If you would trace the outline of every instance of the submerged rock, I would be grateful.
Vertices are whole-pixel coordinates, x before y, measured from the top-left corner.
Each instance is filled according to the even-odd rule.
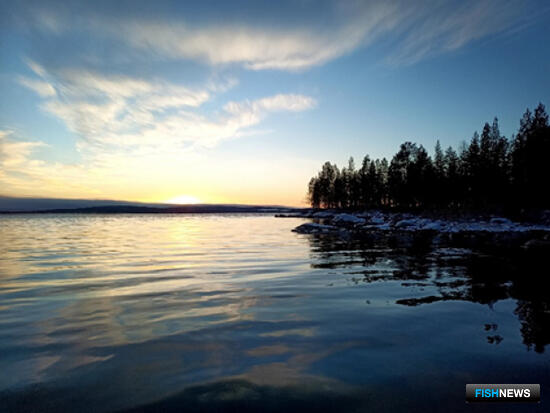
[[[304,223],[297,227],[292,230],[294,232],[305,234],[318,233],[322,233],[334,231],[338,231],[340,228],[330,225],[326,225],[315,223]]]

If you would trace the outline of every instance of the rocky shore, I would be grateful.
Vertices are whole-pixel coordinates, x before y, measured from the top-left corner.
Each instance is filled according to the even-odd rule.
[[[437,241],[445,241],[460,240],[475,244],[495,244],[492,246],[520,247],[531,250],[541,250],[550,251],[550,224],[545,222],[535,223],[516,222],[504,217],[470,217],[461,219],[428,217],[409,213],[404,213],[373,211],[352,213],[337,211],[306,211],[289,214],[280,214],[275,216],[279,217],[310,218],[311,222],[303,223],[292,230],[301,234],[337,234],[344,235],[379,234],[394,235],[406,238],[416,234],[433,235]]]

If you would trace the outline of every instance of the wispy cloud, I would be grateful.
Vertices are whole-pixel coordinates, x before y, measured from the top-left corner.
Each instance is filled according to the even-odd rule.
[[[32,195],[40,194],[44,196],[57,196],[73,192],[79,194],[91,194],[100,193],[101,182],[107,182],[109,178],[109,171],[101,169],[94,165],[87,165],[67,164],[56,162],[48,162],[35,158],[34,153],[37,148],[46,146],[44,142],[23,140],[10,130],[0,130],[0,181],[2,188],[2,194],[9,193]]]
[[[56,94],[55,88],[49,83],[44,81],[30,78],[22,76],[19,76],[17,80],[22,85],[28,88],[37,93],[42,97],[50,97]]]
[[[298,157],[271,156],[264,158],[217,157],[213,163],[212,152],[202,153],[186,151],[151,151],[141,147],[128,153],[123,151],[105,151],[82,163],[48,162],[35,158],[33,151],[44,144],[37,142],[27,142],[7,131],[0,131],[0,166],[0,185],[3,194],[35,196],[106,198],[159,201],[183,194],[192,194],[207,202],[233,202],[237,199],[251,203],[261,203],[300,204],[304,198],[302,185],[289,186],[289,182],[307,180],[309,172],[317,167],[317,161]],[[270,193],[265,192],[266,185],[270,188]]]
[[[34,91],[42,98],[42,108],[63,122],[77,137],[76,146],[83,160],[77,164],[52,163],[36,159],[32,152],[43,143],[12,139],[6,130],[0,136],[0,179],[5,187],[14,191],[44,193],[46,187],[52,191],[66,191],[80,193],[97,193],[99,187],[103,192],[109,187],[108,180],[116,188],[122,181],[134,179],[141,174],[159,175],[159,180],[167,179],[166,172],[177,168],[184,158],[190,165],[196,157],[197,149],[214,147],[224,140],[248,136],[253,126],[258,126],[265,117],[274,112],[301,112],[315,107],[316,101],[311,97],[299,94],[279,94],[254,100],[229,101],[217,111],[199,111],[200,107],[215,95],[235,84],[234,80],[207,83],[204,87],[193,89],[159,80],[147,80],[123,76],[107,75],[87,70],[67,70],[49,71],[42,67],[37,78],[17,79],[20,83]],[[33,62],[28,61],[30,67],[37,67]]]
[[[481,1],[464,1],[451,6],[445,2],[436,2],[427,11],[411,16],[415,23],[404,31],[398,47],[388,55],[387,60],[391,65],[408,65],[413,64],[427,57],[442,53],[456,50],[475,40],[504,31],[512,25],[520,13],[522,2],[517,1],[505,2],[494,0],[485,0]]]
[[[38,141],[34,142],[24,141],[18,141],[10,139],[10,135],[12,135],[12,131],[8,130],[0,130],[0,163],[1,167],[0,170],[4,170],[18,168],[27,163],[29,157],[34,150],[38,147],[45,146],[43,142]]]
[[[145,51],[151,56],[175,59],[190,59],[214,65],[238,64],[252,70],[276,69],[281,70],[301,70],[326,63],[359,48],[382,42],[389,44],[386,60],[392,64],[411,64],[429,56],[458,49],[473,41],[508,29],[521,16],[525,1],[469,0],[458,2],[450,0],[428,1],[383,0],[364,2],[331,2],[310,6],[324,11],[318,21],[306,18],[302,21],[290,19],[288,25],[263,19],[259,23],[252,20],[213,24],[207,18],[202,24],[192,23],[194,17],[184,14],[172,16],[144,16],[136,15],[114,18],[97,11],[82,14],[76,20],[59,10],[38,9],[33,12],[38,26],[56,35],[64,32],[84,31],[93,36],[109,36],[136,50]],[[294,10],[288,9],[287,13],[292,16]]]
[[[283,82],[256,90],[270,90],[246,100],[247,84],[228,99],[223,94],[239,83],[230,74],[255,82],[264,70],[293,72],[306,71],[362,49],[373,63],[383,62],[393,66],[411,65],[431,57],[456,51],[480,39],[488,39],[515,26],[518,20],[527,22],[523,0],[503,2],[496,0],[421,0],[413,2],[406,0],[291,2],[273,13],[260,9],[280,6],[251,2],[246,13],[231,14],[232,18],[225,18],[229,5],[221,13],[214,7],[195,15],[194,8],[161,4],[125,7],[109,2],[69,2],[62,5],[45,1],[13,6],[34,60],[27,60],[28,71],[12,78],[16,83],[36,93],[40,107],[47,113],[59,120],[74,134],[79,157],[73,164],[39,160],[35,151],[45,152],[40,137],[29,139],[0,131],[0,179],[2,185],[23,193],[60,194],[72,189],[74,194],[112,193],[150,180],[149,188],[164,184],[178,171],[178,182],[195,180],[202,185],[209,168],[230,168],[230,175],[220,169],[212,185],[239,174],[239,181],[245,181],[251,173],[247,166],[262,171],[262,181],[272,172],[272,186],[282,185],[279,171],[289,168],[263,161],[216,159],[201,159],[200,155],[216,156],[212,148],[227,140],[265,133],[262,122],[275,112],[297,113],[315,108],[317,101],[306,93],[280,93]],[[280,74],[262,73],[273,81]],[[74,142],[56,143],[65,149]],[[290,173],[286,182],[297,180]]]
[[[214,65],[236,63],[252,70],[274,69],[285,70],[299,70],[322,64],[350,52],[363,43],[367,43],[379,33],[395,26],[398,21],[398,16],[391,14],[396,11],[394,6],[389,4],[380,6],[365,14],[364,19],[356,19],[346,24],[325,30],[309,30],[305,28],[266,29],[242,25],[230,25],[222,27],[212,26],[194,28],[182,23],[171,24],[143,21],[132,21],[123,23],[115,35],[120,37],[132,46],[168,57],[198,60]],[[105,24],[97,22],[98,26]]]
[[[209,116],[192,111],[210,99],[213,90],[218,90],[224,86],[209,85],[203,88],[191,89],[162,81],[149,81],[123,76],[110,76],[75,69],[42,75],[55,81],[27,79],[21,83],[47,98],[41,106],[48,112],[63,121],[68,129],[78,134],[89,146],[102,147],[123,147],[127,150],[135,146],[148,146],[157,150],[163,147],[170,148],[194,145],[211,147],[223,140],[239,136],[246,128],[256,125],[270,112],[283,111],[297,112],[313,108],[317,102],[311,97],[295,94],[281,94],[252,101],[228,102],[221,113]]]

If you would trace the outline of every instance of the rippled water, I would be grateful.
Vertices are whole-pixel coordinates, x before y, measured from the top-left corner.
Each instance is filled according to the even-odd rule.
[[[543,402],[538,406],[497,406],[497,411],[544,410],[545,392],[550,382],[550,299],[546,258],[472,250],[462,246],[443,246],[430,237],[407,239],[384,236],[350,237],[299,235],[290,231],[305,220],[256,215],[8,215],[0,217],[0,411],[111,411],[131,409],[199,411],[465,411],[464,390],[465,383],[541,383]],[[488,411],[493,406],[474,406]]]

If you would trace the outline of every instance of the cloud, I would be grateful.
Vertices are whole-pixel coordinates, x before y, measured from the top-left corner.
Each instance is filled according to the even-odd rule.
[[[236,85],[237,79],[225,76],[234,67],[255,71],[267,70],[302,71],[325,64],[362,48],[374,53],[367,55],[394,66],[414,64],[429,57],[458,50],[477,40],[491,37],[510,29],[524,14],[522,1],[501,2],[496,0],[432,1],[381,0],[377,1],[292,2],[286,5],[252,2],[245,13],[237,13],[226,19],[223,3],[202,13],[194,13],[193,7],[164,8],[163,4],[139,7],[114,7],[111,2],[87,3],[72,2],[59,5],[43,2],[17,7],[19,19],[37,60],[27,60],[29,74],[15,78],[16,82],[39,95],[41,108],[59,120],[76,135],[76,147],[80,154],[78,165],[36,160],[35,151],[45,144],[38,141],[26,141],[5,131],[0,133],[0,176],[2,184],[26,193],[44,193],[46,187],[53,193],[116,193],[123,187],[141,184],[150,179],[149,188],[154,188],[171,179],[174,170],[184,170],[178,178],[191,180],[196,169],[208,174],[206,164],[215,169],[222,163],[197,158],[202,152],[214,156],[214,151],[203,151],[227,140],[259,133],[264,119],[276,112],[296,113],[313,109],[318,103],[310,96],[292,93],[280,93],[253,99],[222,100],[220,95]],[[183,72],[175,74],[180,78],[203,78],[203,84],[181,84],[161,77],[164,72],[174,75],[173,68]],[[250,170],[239,160],[227,167],[250,175]],[[278,173],[273,173],[273,182],[280,180]],[[262,13],[263,7],[274,7]]]
[[[0,130],[0,170],[4,171],[17,169],[26,164],[31,153],[38,147],[45,146],[44,142],[35,142],[17,141],[10,139],[10,135],[12,135],[12,131],[6,130]]]
[[[60,120],[75,136],[75,146],[80,155],[71,163],[45,161],[45,152],[35,153],[44,143],[25,139],[7,130],[0,131],[0,182],[5,191],[18,194],[89,196],[118,193],[123,186],[126,195],[120,195],[130,199],[143,198],[143,188],[156,188],[167,182],[174,184],[174,171],[188,181],[193,170],[202,170],[206,175],[204,158],[199,155],[206,148],[211,148],[223,141],[253,134],[251,127],[259,125],[271,112],[301,112],[315,107],[316,101],[311,97],[299,94],[279,94],[251,100],[220,102],[221,95],[239,83],[235,78],[216,73],[200,85],[190,87],[158,77],[147,78],[103,72],[87,67],[60,67],[45,65],[26,59],[26,63],[34,76],[18,76],[14,81],[35,92],[41,98],[39,105],[47,113]],[[147,180],[155,180],[148,187]],[[184,159],[186,168],[180,168]]]
[[[212,91],[207,88],[192,89],[158,80],[150,81],[123,76],[109,76],[87,71],[80,71],[72,69],[47,74],[49,78],[56,79],[50,82],[29,80],[24,85],[38,83],[52,92],[44,95],[42,88],[32,88],[46,99],[42,105],[43,109],[63,121],[69,130],[75,132],[83,141],[81,148],[107,151],[117,147],[127,150],[147,146],[151,151],[166,148],[197,146],[212,147],[223,140],[240,136],[248,127],[256,125],[269,113],[282,111],[297,112],[313,108],[317,102],[311,97],[295,94],[281,94],[252,101],[230,102],[225,105],[222,112],[210,117],[193,111],[211,98]],[[214,90],[224,89],[224,85],[211,87]]]
[[[24,60],[28,66],[34,73],[42,78],[46,76],[46,71],[41,65],[34,61],[30,59],[24,59]]]
[[[17,162],[0,162],[0,185],[4,193],[21,196],[43,196],[81,198],[109,198],[148,201],[157,201],[185,194],[191,194],[207,202],[223,202],[274,203],[293,205],[301,204],[304,199],[303,185],[289,185],[289,182],[307,181],[309,174],[318,167],[317,160],[267,154],[251,158],[245,155],[236,154],[230,157],[211,151],[161,150],[153,151],[143,147],[135,148],[130,151],[115,150],[98,153],[77,164],[44,161],[34,158],[33,150],[42,144],[34,142],[24,142],[18,137],[0,132],[0,148],[5,147],[8,158],[13,158],[17,152]],[[11,144],[20,144],[17,151],[13,152]]]
[[[4,193],[10,193],[28,195],[40,194],[46,196],[57,196],[75,191],[81,195],[98,193],[98,188],[101,188],[101,181],[105,182],[108,178],[107,171],[99,171],[97,167],[92,165],[78,165],[58,163],[50,163],[35,158],[33,153],[36,149],[48,145],[39,141],[24,141],[15,137],[13,131],[0,130],[0,182]]]
[[[443,2],[431,12],[414,16],[415,24],[407,30],[405,30],[397,48],[388,55],[387,62],[393,65],[410,65],[430,56],[456,50],[478,39],[501,32],[510,27],[519,15],[521,2],[509,2],[505,3],[497,0],[486,0],[482,1],[465,1],[451,8]]]
[[[18,82],[22,85],[37,93],[42,97],[50,97],[55,95],[56,93],[55,89],[52,85],[47,82],[40,80],[32,79],[22,76],[18,76]]]
[[[255,101],[237,102],[229,102],[224,107],[225,111],[234,115],[241,116],[245,113],[253,114],[265,112],[288,111],[297,112],[313,108],[316,104],[316,100],[308,96],[293,94],[279,94],[273,96],[260,99]]]
[[[197,149],[214,147],[222,141],[250,135],[252,126],[259,125],[265,117],[274,112],[299,112],[316,107],[315,98],[299,94],[279,94],[254,100],[230,101],[214,112],[200,110],[201,105],[210,100],[213,95],[235,84],[234,80],[207,83],[204,87],[193,89],[159,80],[147,80],[125,76],[108,75],[87,70],[44,70],[41,79],[25,79],[25,87],[38,82],[53,93],[43,93],[42,88],[30,87],[43,98],[41,106],[48,113],[59,119],[77,136],[76,147],[82,157],[77,164],[52,163],[34,158],[33,151],[44,143],[14,140],[5,130],[1,135],[0,178],[4,186],[18,193],[61,193],[96,194],[98,189],[116,191],[122,180],[135,181],[137,175],[143,181],[154,175],[161,181],[170,179],[169,171],[178,168],[184,158],[189,166],[193,162],[198,166]]]
[[[143,21],[123,23],[114,35],[122,37],[131,46],[142,49],[171,58],[196,60],[215,65],[238,63],[251,70],[277,69],[282,70],[299,70],[322,64],[352,51],[386,26],[393,26],[397,22],[391,15],[391,7],[377,9],[376,19],[372,18],[362,22],[352,22],[351,24],[325,31],[315,31],[299,28],[293,28],[281,30],[250,27],[237,25],[233,26],[192,28],[183,24],[168,24]]]
[[[525,2],[519,1],[504,2],[496,0],[466,0],[458,3],[452,0],[430,1],[381,0],[379,1],[327,2],[320,4],[313,2],[298,14],[295,5],[283,8],[275,19],[268,17],[221,21],[214,11],[202,21],[189,13],[175,12],[170,14],[152,13],[147,15],[131,14],[113,17],[105,10],[83,10],[76,19],[61,9],[35,9],[33,13],[37,26],[57,36],[74,32],[85,32],[90,36],[111,38],[131,49],[146,52],[148,56],[199,61],[213,66],[237,64],[251,70],[303,70],[334,60],[359,48],[379,43],[387,44],[386,61],[392,64],[413,64],[426,57],[459,49],[472,41],[507,30],[522,16]],[[250,17],[258,7],[253,3],[250,7]]]

